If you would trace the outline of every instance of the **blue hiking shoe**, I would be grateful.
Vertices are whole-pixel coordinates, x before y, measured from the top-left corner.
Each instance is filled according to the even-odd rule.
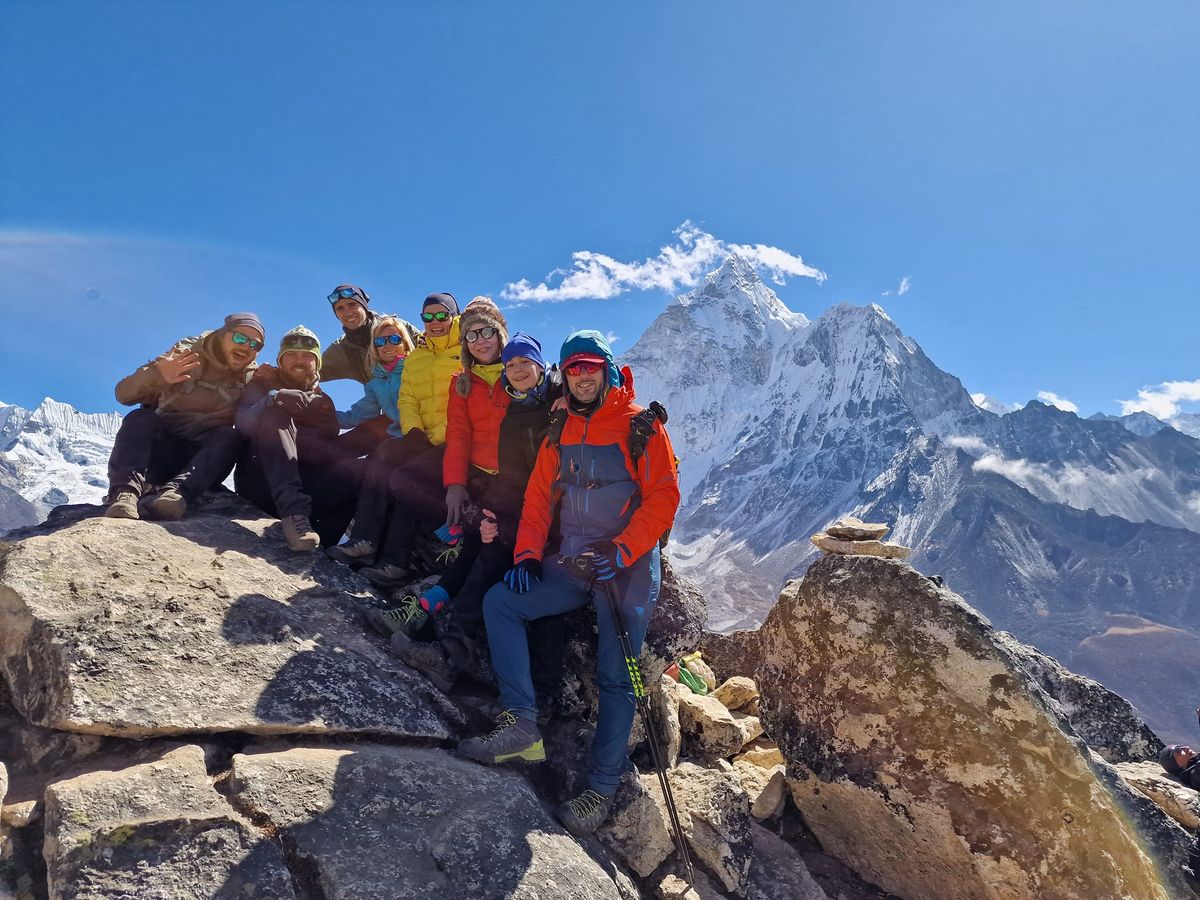
[[[458,752],[462,755],[482,763],[493,765],[508,761],[540,762],[545,760],[545,752],[542,738],[536,722],[518,718],[506,709],[498,717],[499,726],[486,736],[469,738],[459,742]]]

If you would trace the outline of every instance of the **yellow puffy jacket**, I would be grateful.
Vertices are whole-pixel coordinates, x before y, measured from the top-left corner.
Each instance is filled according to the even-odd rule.
[[[433,444],[439,445],[445,442],[449,393],[453,376],[462,370],[459,319],[455,317],[449,332],[444,337],[432,338],[424,334],[419,338],[416,348],[406,357],[398,402],[401,430],[405,433],[414,428],[421,429]]]

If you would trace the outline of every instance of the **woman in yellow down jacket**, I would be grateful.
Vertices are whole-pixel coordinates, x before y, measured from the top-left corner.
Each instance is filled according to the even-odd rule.
[[[416,349],[407,358],[398,401],[401,431],[406,435],[415,428],[421,430],[432,445],[444,445],[447,420],[448,392],[447,386],[453,376],[462,370],[458,304],[451,293],[434,293],[425,298],[422,313],[424,332],[418,341]]]

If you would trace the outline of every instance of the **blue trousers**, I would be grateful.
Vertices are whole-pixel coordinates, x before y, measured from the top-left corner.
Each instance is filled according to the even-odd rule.
[[[484,614],[493,667],[499,683],[501,703],[517,717],[536,720],[536,704],[525,625],[532,620],[572,611],[593,604],[598,624],[597,682],[599,690],[599,711],[589,764],[589,787],[611,798],[627,765],[626,749],[636,709],[632,684],[604,585],[597,584],[593,594],[575,566],[560,564],[558,555],[544,561],[544,580],[522,595],[513,592],[501,582],[489,590],[484,599]],[[659,594],[661,571],[658,547],[619,573],[612,583],[627,627],[634,657],[639,654]]]

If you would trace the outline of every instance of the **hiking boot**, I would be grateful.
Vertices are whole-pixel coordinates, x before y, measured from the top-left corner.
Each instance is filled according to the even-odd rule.
[[[578,797],[559,805],[555,810],[555,817],[575,836],[583,836],[594,832],[606,819],[613,802],[612,798],[604,796],[588,788]]]
[[[469,738],[460,742],[457,749],[460,754],[476,761],[492,765],[512,760],[521,760],[529,762],[540,762],[545,760],[543,740],[535,722],[521,719],[505,709],[497,718],[499,726],[486,736]]]
[[[327,556],[335,561],[346,565],[363,564],[373,558],[376,552],[376,545],[369,540],[359,539],[329,548],[326,552]]]
[[[154,519],[170,521],[177,521],[183,518],[187,510],[188,503],[186,499],[177,488],[168,486],[153,501],[150,506],[150,511]]]
[[[368,579],[373,584],[381,588],[392,588],[400,586],[410,579],[408,570],[403,567],[388,563],[384,563],[359,569],[359,573]]]
[[[108,505],[104,513],[105,517],[128,519],[140,519],[138,507],[139,495],[135,491],[128,489],[120,490]]]
[[[412,596],[403,597],[398,607],[387,609],[372,608],[366,611],[365,616],[368,623],[384,637],[390,638],[397,634],[411,635],[419,631],[429,617],[420,607],[417,598]]]
[[[296,514],[283,517],[281,523],[284,536],[290,549],[298,552],[314,550],[320,544],[320,538],[311,525],[308,515]]]
[[[391,636],[390,651],[408,666],[424,674],[443,693],[449,692],[456,679],[456,670],[448,659],[439,642],[420,642],[413,639],[402,631]]]

